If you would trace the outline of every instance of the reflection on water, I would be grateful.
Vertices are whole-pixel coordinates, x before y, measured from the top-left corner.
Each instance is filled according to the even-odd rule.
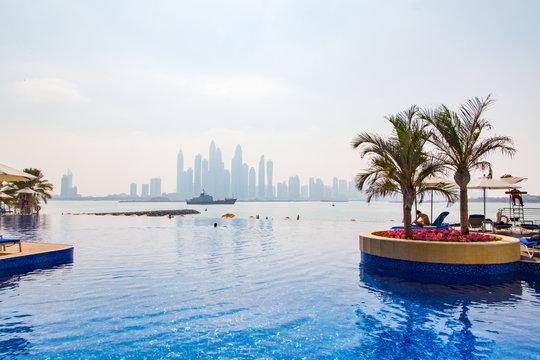
[[[4,238],[15,237],[24,241],[43,242],[43,230],[45,230],[49,227],[48,216],[30,215],[10,215],[8,216],[0,216],[0,225],[1,233]]]
[[[481,281],[469,279],[458,284],[449,284],[435,283],[431,277],[423,278],[418,274],[396,274],[389,269],[376,268],[360,264],[359,270],[360,286],[365,288],[381,301],[382,306],[375,311],[360,304],[356,309],[357,320],[356,325],[362,333],[370,335],[361,339],[360,347],[362,355],[388,359],[407,358],[419,358],[442,359],[453,358],[474,359],[498,357],[494,355],[495,341],[480,334],[489,330],[490,318],[477,315],[488,309],[501,306],[501,311],[508,308],[522,299],[522,285],[520,280],[514,278],[502,277],[497,280],[493,278]],[[500,324],[494,323],[494,328],[499,328]]]

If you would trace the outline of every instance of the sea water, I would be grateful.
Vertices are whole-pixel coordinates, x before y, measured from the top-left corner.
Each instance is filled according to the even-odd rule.
[[[363,267],[358,246],[358,234],[363,231],[389,227],[400,214],[400,205],[387,203],[363,208],[363,203],[334,203],[278,204],[237,204],[225,211],[241,214],[235,219],[220,219],[222,209],[210,208],[200,216],[174,217],[65,215],[53,210],[38,216],[7,216],[0,218],[0,233],[30,241],[73,244],[75,249],[74,263],[1,278],[0,292],[0,359],[80,359],[243,358],[288,359],[292,358],[363,359],[496,359],[511,358],[536,359],[540,354],[540,321],[540,284],[538,279],[514,277],[457,284],[436,283],[382,269]],[[342,211],[341,206],[352,206],[353,212]],[[258,214],[263,217],[259,221],[248,217]],[[89,207],[86,202],[73,207]],[[298,212],[302,220],[295,220]]]

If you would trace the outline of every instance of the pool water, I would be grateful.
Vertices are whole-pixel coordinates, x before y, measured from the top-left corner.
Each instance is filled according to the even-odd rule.
[[[384,269],[363,267],[358,246],[358,234],[369,229],[388,228],[389,224],[329,221],[306,221],[194,218],[172,218],[54,215],[38,217],[5,217],[1,219],[1,233],[31,241],[74,244],[74,263],[0,278],[0,359],[114,359],[211,358],[232,359],[251,358],[278,359],[300,358],[355,359],[498,359],[511,358],[536,359],[540,354],[540,282],[536,279],[508,277],[481,282],[435,283]]]

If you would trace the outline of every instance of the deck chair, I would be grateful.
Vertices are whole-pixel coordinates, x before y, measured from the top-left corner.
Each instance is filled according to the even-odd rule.
[[[521,224],[520,225],[521,232],[522,234],[524,230],[529,231],[536,231],[540,232],[540,226],[539,224],[535,224],[531,221],[532,222],[524,222]]]
[[[531,259],[533,257],[536,251],[540,251],[540,235],[534,235],[536,236],[528,237],[524,237],[520,238],[521,246],[521,247],[528,255]]]
[[[469,215],[468,224],[469,222],[469,229],[474,230],[479,230],[483,232],[484,230],[484,219],[485,219],[484,215],[471,214],[473,215]]]
[[[449,212],[447,211],[443,211],[445,212],[441,212],[437,218],[429,225],[432,226],[439,226],[443,225],[443,222],[445,218],[449,215]]]
[[[442,229],[446,230],[448,229],[448,225],[447,224],[443,224],[444,219],[449,215],[449,212],[445,211],[440,214],[433,223],[430,224],[425,226],[420,226],[412,225],[412,229]],[[390,229],[392,230],[399,229],[403,229],[403,226],[395,226]]]
[[[486,219],[484,222],[484,225],[490,225],[492,229],[493,232],[502,231],[511,230],[512,226],[514,226],[510,223],[500,222],[494,222],[490,219]]]

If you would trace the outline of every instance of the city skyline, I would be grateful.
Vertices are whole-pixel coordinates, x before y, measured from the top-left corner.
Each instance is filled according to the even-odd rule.
[[[230,171],[226,166],[222,156],[221,150],[212,139],[209,147],[208,158],[199,153],[193,158],[193,167],[187,167],[182,147],[178,150],[176,166],[176,192],[170,192],[164,191],[160,193],[152,192],[153,188],[161,187],[161,178],[151,179],[149,198],[174,195],[174,199],[186,199],[198,195],[203,190],[217,199],[221,199],[234,197],[240,200],[299,200],[303,199],[310,200],[342,200],[358,198],[359,195],[355,189],[350,189],[354,182],[334,177],[332,187],[324,185],[323,181],[318,178],[311,178],[302,186],[298,175],[291,175],[288,179],[278,182],[277,188],[274,184],[273,170],[274,164],[272,160],[265,160],[265,155],[260,155],[258,170],[243,161],[243,152],[240,144],[236,145],[234,155],[231,160]],[[136,191],[137,183],[130,183],[130,197],[137,198],[146,197]],[[257,174],[258,182],[250,182],[250,174]],[[301,188],[308,186],[302,194]],[[154,179],[154,186],[151,185]]]
[[[291,175],[286,179],[276,182],[273,175],[274,162],[263,155],[259,156],[258,170],[243,161],[243,153],[240,143],[236,146],[234,155],[230,162],[230,171],[226,166],[219,147],[211,140],[207,159],[200,152],[193,158],[193,167],[187,167],[189,163],[185,161],[182,148],[178,150],[176,165],[176,188],[174,192],[169,192],[162,188],[162,182],[160,176],[151,178],[148,182],[139,184],[133,182],[129,184],[129,191],[125,193],[115,194],[120,196],[128,196],[133,199],[148,199],[164,197],[169,197],[173,200],[181,200],[193,197],[204,191],[218,199],[229,198],[233,197],[239,200],[339,200],[360,199],[360,193],[356,190],[353,179],[349,180],[333,178],[331,186],[326,184],[319,178],[310,177],[302,184],[298,175]],[[82,196],[77,193],[77,188],[72,186],[73,176],[68,168],[68,173],[62,177],[62,190],[60,195],[55,196],[59,199],[68,199]],[[256,176],[259,181],[253,181]]]

